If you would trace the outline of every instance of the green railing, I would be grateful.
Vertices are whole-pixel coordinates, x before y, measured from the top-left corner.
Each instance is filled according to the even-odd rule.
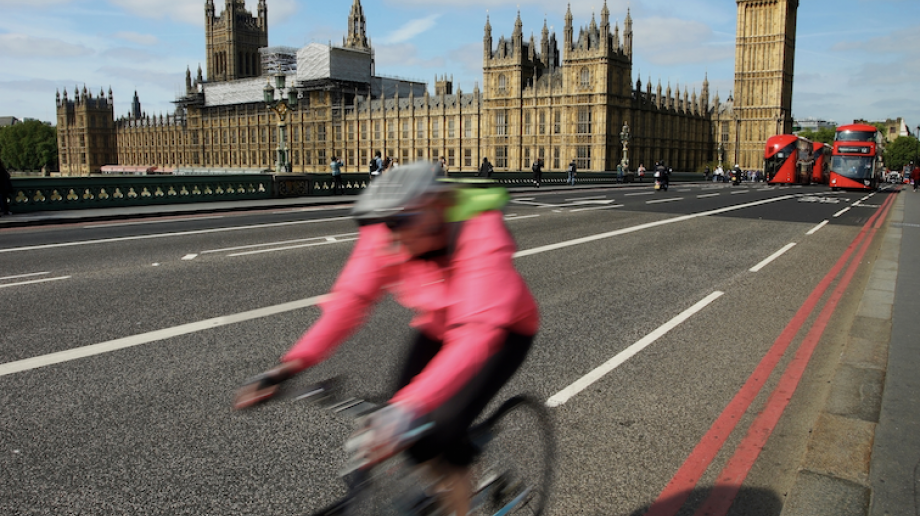
[[[12,212],[20,213],[61,210],[95,209],[109,207],[117,207],[191,203],[218,201],[268,199],[274,196],[272,176],[236,175],[220,176],[126,176],[39,178],[13,178]]]
[[[332,195],[334,183],[332,174],[312,174],[250,175],[194,176],[103,176],[47,178],[14,178],[11,208],[16,213],[172,204]],[[496,172],[491,179],[508,188],[531,186],[534,175],[530,172]],[[357,195],[370,183],[369,173],[346,173],[342,175],[345,195]],[[617,182],[616,172],[579,172],[575,184],[611,184]],[[564,185],[568,179],[565,172],[545,172],[542,177],[544,185]],[[673,173],[672,182],[701,181],[703,175],[691,173]],[[451,178],[476,178],[476,172],[450,173]],[[625,182],[634,182],[634,177],[626,176]],[[650,185],[654,180],[647,176],[644,181]]]

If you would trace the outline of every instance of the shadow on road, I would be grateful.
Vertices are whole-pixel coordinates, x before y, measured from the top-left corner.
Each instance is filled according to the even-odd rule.
[[[729,499],[734,493],[734,489],[718,488],[701,488],[679,494],[670,499],[664,500],[656,508],[655,512],[649,513],[652,506],[648,505],[631,512],[628,516],[645,516],[646,514],[658,516],[693,516],[704,503],[711,499]],[[780,496],[775,491],[758,488],[742,488],[737,494],[725,516],[780,516],[783,506]],[[679,506],[680,510],[675,510],[673,506]],[[705,514],[719,515],[719,512]]]

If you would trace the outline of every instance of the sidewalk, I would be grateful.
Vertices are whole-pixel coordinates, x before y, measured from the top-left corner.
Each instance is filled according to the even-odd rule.
[[[882,239],[880,253],[874,264],[822,412],[816,421],[794,484],[783,508],[782,516],[886,516],[919,514],[920,462],[920,380],[915,372],[920,369],[920,319],[916,316],[920,277],[911,274],[910,259],[920,255],[920,196],[906,189],[898,195],[887,223],[877,235]]]

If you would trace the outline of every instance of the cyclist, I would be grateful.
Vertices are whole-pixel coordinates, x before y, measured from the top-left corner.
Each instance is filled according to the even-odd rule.
[[[500,211],[509,198],[506,190],[484,182],[476,188],[439,179],[443,172],[438,164],[422,162],[397,168],[375,180],[357,200],[352,212],[360,225],[358,242],[323,306],[323,315],[281,359],[281,364],[258,376],[238,390],[234,405],[242,409],[276,395],[279,383],[323,360],[364,322],[371,307],[387,292],[394,294],[397,301],[418,313],[412,323],[417,332],[399,379],[399,389],[379,416],[372,416],[372,461],[380,461],[395,452],[397,437],[416,424],[434,422],[433,431],[409,447],[408,453],[418,464],[429,462],[445,480],[447,503],[456,514],[467,514],[471,492],[469,468],[475,454],[466,432],[490,400],[522,364],[539,326],[538,308],[529,289],[512,263],[516,246]]]

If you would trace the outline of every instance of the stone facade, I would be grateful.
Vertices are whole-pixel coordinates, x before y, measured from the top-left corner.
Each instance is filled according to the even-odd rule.
[[[798,0],[737,0],[738,11],[736,40],[735,83],[734,93],[725,104],[715,103],[718,108],[713,117],[717,148],[721,150],[722,160],[730,165],[738,164],[745,169],[762,169],[765,144],[769,137],[779,134],[791,134],[793,130],[792,97]]]
[[[531,36],[526,42],[520,12],[510,37],[493,40],[491,24],[487,18],[483,41],[483,84],[470,93],[455,92],[451,78],[437,77],[433,94],[404,85],[373,93],[375,77],[362,84],[330,79],[295,83],[300,102],[287,113],[283,134],[276,114],[255,99],[217,104],[206,99],[208,85],[225,84],[235,87],[262,72],[250,58],[267,45],[267,5],[261,0],[257,18],[246,11],[242,1],[227,0],[224,12],[216,17],[212,0],[206,0],[207,81],[199,68],[195,80],[187,69],[186,95],[176,100],[175,114],[151,116],[142,111],[136,95],[130,115],[113,121],[111,101],[82,96],[76,102],[58,98],[58,127],[68,145],[62,147],[62,173],[75,176],[98,172],[102,165],[273,169],[280,139],[287,141],[292,172],[326,172],[332,156],[341,157],[348,172],[364,172],[375,150],[404,162],[444,157],[451,171],[475,171],[486,156],[498,171],[528,170],[534,159],[543,158],[547,170],[564,170],[573,159],[583,171],[613,171],[624,156],[620,135],[624,122],[630,126],[629,160],[631,169],[663,160],[675,170],[693,170],[716,158],[717,140],[729,126],[743,129],[728,135],[761,135],[762,129],[748,131],[748,121],[771,120],[775,127],[787,101],[786,89],[765,107],[754,102],[734,111],[746,118],[734,118],[720,102],[710,103],[708,79],[699,95],[684,88],[632,82],[633,22],[628,12],[623,27],[612,26],[605,1],[599,23],[594,17],[576,33],[572,13],[568,9],[561,47],[544,22],[539,43]],[[373,70],[373,51],[366,33],[366,22],[360,0],[354,0],[342,49],[368,54]],[[759,63],[737,74],[738,91],[758,95],[762,90],[747,85],[762,67],[773,66],[762,37],[739,30],[739,46],[762,48]],[[107,138],[88,138],[91,118],[106,120]],[[789,4],[787,0],[749,2],[739,0],[739,21],[750,4]],[[777,78],[791,81],[791,56]],[[731,136],[724,142],[754,156],[749,144],[737,146]],[[754,19],[752,26],[774,27]]]

